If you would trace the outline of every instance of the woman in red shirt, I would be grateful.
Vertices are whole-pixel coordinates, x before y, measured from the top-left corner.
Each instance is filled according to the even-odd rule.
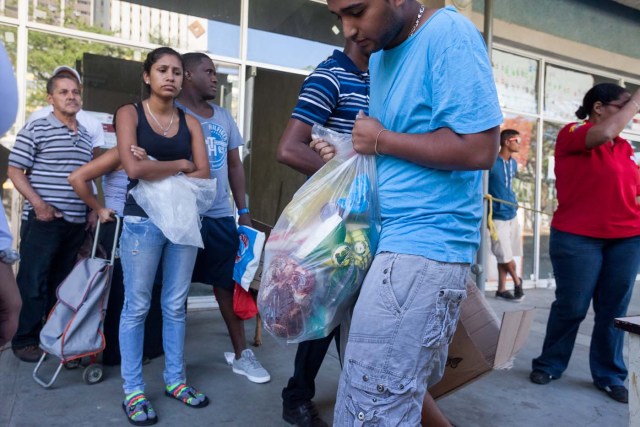
[[[623,332],[613,327],[613,318],[625,316],[640,263],[640,209],[636,198],[640,193],[640,181],[633,148],[629,142],[618,135],[640,109],[640,91],[631,94],[617,84],[603,83],[595,86],[587,92],[575,116],[586,121],[568,124],[558,134],[555,152],[555,169],[558,205],[551,224],[550,255],[556,280],[556,299],[551,307],[542,354],[532,362],[531,382],[545,384],[560,377],[568,365],[580,324],[585,317],[592,299],[596,315],[590,349],[590,366],[594,385],[619,402],[628,403],[628,392],[624,385],[628,373],[623,358]]]

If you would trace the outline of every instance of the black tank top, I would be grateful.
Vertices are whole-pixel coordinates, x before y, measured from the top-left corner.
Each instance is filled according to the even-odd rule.
[[[186,122],[185,113],[178,107],[179,123],[179,128],[177,133],[172,137],[167,137],[160,135],[153,130],[147,120],[144,111],[142,102],[134,104],[138,115],[138,124],[136,129],[137,145],[145,149],[148,155],[153,157],[159,161],[170,161],[184,159],[192,160],[191,135]],[[138,180],[129,179],[129,183],[127,189],[127,196],[124,209],[124,215],[148,217],[144,210],[139,206],[129,192],[134,187],[138,184]]]

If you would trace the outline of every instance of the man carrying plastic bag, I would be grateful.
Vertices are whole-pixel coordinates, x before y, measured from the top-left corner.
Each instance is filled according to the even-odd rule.
[[[259,309],[267,330],[277,338],[295,343],[327,336],[342,320],[348,309],[355,301],[360,286],[369,267],[377,245],[380,227],[375,160],[373,156],[356,154],[352,147],[351,135],[339,133],[314,125],[313,138],[325,140],[336,147],[336,156],[307,181],[296,193],[279,218],[266,244],[264,268],[258,301]]]

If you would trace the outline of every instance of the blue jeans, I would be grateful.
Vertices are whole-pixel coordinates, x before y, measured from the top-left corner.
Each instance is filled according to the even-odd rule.
[[[557,378],[566,370],[574,345],[579,326],[586,315],[592,299],[595,313],[595,322],[590,345],[590,367],[594,384],[598,387],[622,385],[627,377],[627,371],[623,358],[623,346],[624,332],[614,327],[614,318],[626,315],[640,261],[640,236],[618,239],[598,239],[562,232],[552,228],[550,239],[550,254],[556,281],[556,299],[551,306],[542,353],[532,364],[533,369],[543,371]]]
[[[384,252],[376,255],[365,279],[354,310],[334,412],[334,427],[368,426],[420,426],[422,401],[428,387],[438,382],[444,373],[449,345],[455,331],[460,312],[460,304],[466,297],[466,283],[469,265],[444,263],[417,256]]]
[[[150,219],[126,215],[120,242],[120,252],[124,278],[125,300],[121,315],[119,336],[121,356],[121,374],[123,378],[125,394],[144,390],[145,386],[142,375],[142,366],[145,319],[149,310],[155,274],[162,259],[162,284],[161,303],[163,318],[163,345],[165,353],[165,369],[163,373],[165,384],[169,385],[185,381],[185,369],[183,357],[186,319],[185,305],[198,247],[172,244]]]

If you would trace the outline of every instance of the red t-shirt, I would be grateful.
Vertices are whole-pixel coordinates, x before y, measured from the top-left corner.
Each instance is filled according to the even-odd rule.
[[[634,150],[629,142],[620,137],[592,149],[586,149],[586,135],[592,124],[588,122],[567,124],[558,134],[555,150],[555,169],[558,207],[553,217],[551,226],[561,231],[596,238],[622,238],[640,235],[640,208],[636,202],[636,196],[640,194],[640,175],[634,157]]]

